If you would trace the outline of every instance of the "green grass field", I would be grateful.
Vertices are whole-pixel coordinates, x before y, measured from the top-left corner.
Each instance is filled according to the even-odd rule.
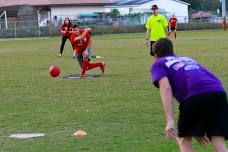
[[[152,86],[149,73],[150,66],[153,61],[144,47],[144,33],[138,34],[126,34],[95,36],[93,48],[96,55],[105,57],[103,60],[107,63],[105,76],[100,78],[79,80],[80,79],[73,79],[53,78],[48,75],[49,66],[53,64],[58,64],[61,68],[61,75],[76,73],[80,73],[79,65],[72,60],[72,49],[68,40],[63,57],[56,57],[59,51],[60,37],[56,38],[52,38],[12,40],[0,40],[0,133],[0,152],[114,152],[177,152],[178,148],[175,141],[166,139],[164,133],[165,121],[158,90]],[[194,58],[202,63],[220,77],[224,84],[226,89],[228,89],[228,62],[227,58],[228,54],[228,32],[214,31],[200,31],[178,32],[178,40],[173,40],[177,54],[186,55]],[[46,133],[45,137],[26,139],[13,139],[8,137],[14,133]],[[81,138],[77,138],[71,135],[78,129],[82,129],[88,132],[88,136]],[[203,148],[194,142],[197,152],[211,152],[213,148]],[[93,70],[88,73],[99,73],[99,70]],[[175,104],[175,112],[177,116],[177,104]]]

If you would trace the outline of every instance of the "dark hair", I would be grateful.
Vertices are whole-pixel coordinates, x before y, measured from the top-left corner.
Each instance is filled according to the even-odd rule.
[[[170,40],[167,38],[162,38],[158,40],[153,44],[152,48],[153,52],[153,53],[157,55],[159,57],[167,56],[168,55],[172,55],[174,54],[173,49],[173,45],[171,41],[172,40]]]
[[[152,5],[151,8],[153,10],[157,10],[158,8],[158,6],[156,5]]]
[[[66,24],[65,20],[69,20],[68,28],[69,27],[73,26],[72,25],[72,24],[69,18],[67,16],[64,20],[64,25],[66,25]]]
[[[79,25],[75,24],[71,27],[74,28],[79,28]]]

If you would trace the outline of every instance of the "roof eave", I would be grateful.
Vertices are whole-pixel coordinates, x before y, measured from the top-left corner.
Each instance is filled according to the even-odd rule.
[[[107,6],[112,5],[117,3],[85,3],[87,4],[83,3],[79,3],[77,4],[46,4],[32,5],[30,6],[39,7],[54,7],[69,6]],[[8,5],[4,6],[0,6],[1,7],[7,7],[16,6],[14,5]],[[19,6],[28,5],[26,4],[22,4],[20,5],[16,5]]]
[[[112,7],[110,8],[117,7],[136,7],[140,5],[112,5],[110,6],[105,6],[108,7]]]
[[[189,6],[190,5],[192,4],[185,2],[178,0],[173,0],[181,3],[182,3]]]

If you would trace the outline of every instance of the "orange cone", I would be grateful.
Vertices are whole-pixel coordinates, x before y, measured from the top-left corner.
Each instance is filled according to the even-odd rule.
[[[76,131],[73,135],[77,137],[82,137],[87,135],[87,133],[86,132],[82,130],[77,130],[79,131]]]

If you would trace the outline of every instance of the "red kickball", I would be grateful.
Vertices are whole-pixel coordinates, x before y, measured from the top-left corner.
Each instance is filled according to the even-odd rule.
[[[57,65],[52,65],[49,69],[49,74],[53,77],[58,77],[60,74],[60,67]]]

